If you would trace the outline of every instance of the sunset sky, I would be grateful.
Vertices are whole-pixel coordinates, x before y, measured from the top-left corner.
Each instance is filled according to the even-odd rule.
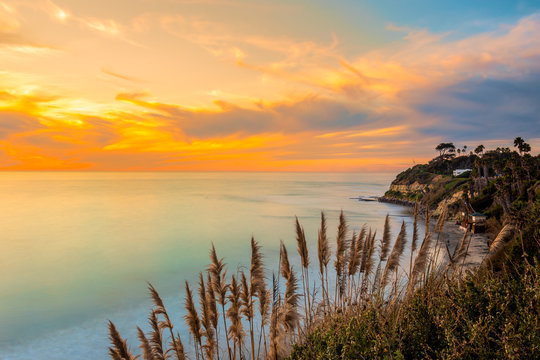
[[[0,170],[123,170],[270,171],[396,171],[433,157],[438,142],[451,142],[471,149],[482,142],[486,147],[511,146],[513,137],[520,136],[530,143],[536,155],[540,146],[540,1],[350,1],[131,0],[0,0]]]

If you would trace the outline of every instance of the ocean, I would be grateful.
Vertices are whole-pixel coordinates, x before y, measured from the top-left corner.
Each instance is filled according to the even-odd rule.
[[[184,324],[184,280],[195,286],[199,272],[204,271],[209,261],[208,254],[213,242],[219,256],[225,258],[229,274],[248,269],[252,235],[262,246],[268,279],[277,268],[280,239],[287,245],[292,262],[298,270],[294,224],[296,215],[304,227],[310,248],[313,273],[317,271],[316,242],[321,210],[327,214],[329,239],[334,240],[340,210],[344,211],[351,231],[360,229],[364,222],[382,232],[385,214],[391,213],[393,235],[397,234],[401,220],[411,221],[403,207],[376,202],[360,202],[352,197],[382,195],[396,174],[348,173],[262,173],[48,172],[0,172],[0,359],[106,359],[108,342],[107,321],[112,319],[133,350],[137,350],[136,325],[144,327],[152,304],[147,292],[147,281],[159,291],[185,343],[190,343]]]

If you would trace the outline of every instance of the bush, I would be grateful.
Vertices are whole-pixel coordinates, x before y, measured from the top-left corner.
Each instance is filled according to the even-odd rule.
[[[372,305],[358,314],[335,317],[309,334],[305,343],[294,348],[291,359],[475,359],[535,359],[540,352],[540,327],[538,323],[540,312],[540,265],[537,260],[534,265],[523,264],[518,271],[510,271],[496,274],[486,269],[469,275],[463,280],[447,281],[442,278],[420,290],[408,300],[396,305],[393,311],[386,312],[382,308]]]

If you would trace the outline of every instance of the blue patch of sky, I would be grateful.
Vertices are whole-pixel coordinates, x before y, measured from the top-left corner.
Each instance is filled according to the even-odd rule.
[[[476,28],[481,31],[490,26],[503,22],[511,22],[540,10],[540,1],[512,1],[490,0],[448,1],[416,0],[401,1],[383,0],[367,0],[368,7],[388,21],[399,25],[426,28],[436,32],[443,32],[455,30],[456,26],[468,28],[472,31]],[[351,0],[343,0],[349,6],[353,6],[358,2]]]
[[[540,137],[540,121],[538,117],[540,110],[540,104],[537,100],[540,96],[540,73],[535,73],[522,78],[490,79],[473,79],[456,84],[440,91],[429,98],[429,102],[417,105],[416,109],[423,113],[435,115],[445,120],[440,124],[444,127],[444,133],[452,136],[457,139],[494,138],[504,138],[510,135],[515,136]],[[441,134],[441,128],[426,127],[421,131],[426,134]]]
[[[354,30],[356,26],[361,32],[370,31],[382,42],[396,41],[403,37],[403,33],[388,31],[386,27],[390,24],[400,27],[407,27],[415,29],[425,29],[434,33],[448,33],[447,40],[462,38],[479,33],[498,30],[502,24],[513,24],[524,17],[540,11],[540,1],[536,0],[507,1],[495,0],[444,1],[422,0],[395,1],[389,0],[367,0],[363,1],[351,0],[340,0],[332,2],[318,1],[320,6],[326,8],[329,13],[337,14],[347,22],[347,28]]]

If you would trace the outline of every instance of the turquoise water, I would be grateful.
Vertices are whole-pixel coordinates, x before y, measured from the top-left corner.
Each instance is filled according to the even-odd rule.
[[[359,229],[365,222],[381,230],[386,213],[393,215],[393,231],[397,232],[403,208],[376,202],[360,202],[349,198],[383,194],[395,174],[249,173],[0,173],[0,359],[101,359],[107,357],[107,319],[114,321],[133,349],[137,347],[135,325],[144,326],[151,304],[145,287],[148,280],[159,291],[183,338],[188,343],[183,320],[184,279],[193,282],[208,262],[208,251],[213,241],[220,257],[224,257],[230,273],[249,264],[249,242],[252,235],[262,245],[269,277],[278,260],[279,241],[283,239],[296,263],[294,217],[298,216],[314,251],[321,210],[325,211],[329,219],[329,237],[334,238],[340,209],[344,210],[352,229]],[[312,251],[314,265],[317,258]]]

